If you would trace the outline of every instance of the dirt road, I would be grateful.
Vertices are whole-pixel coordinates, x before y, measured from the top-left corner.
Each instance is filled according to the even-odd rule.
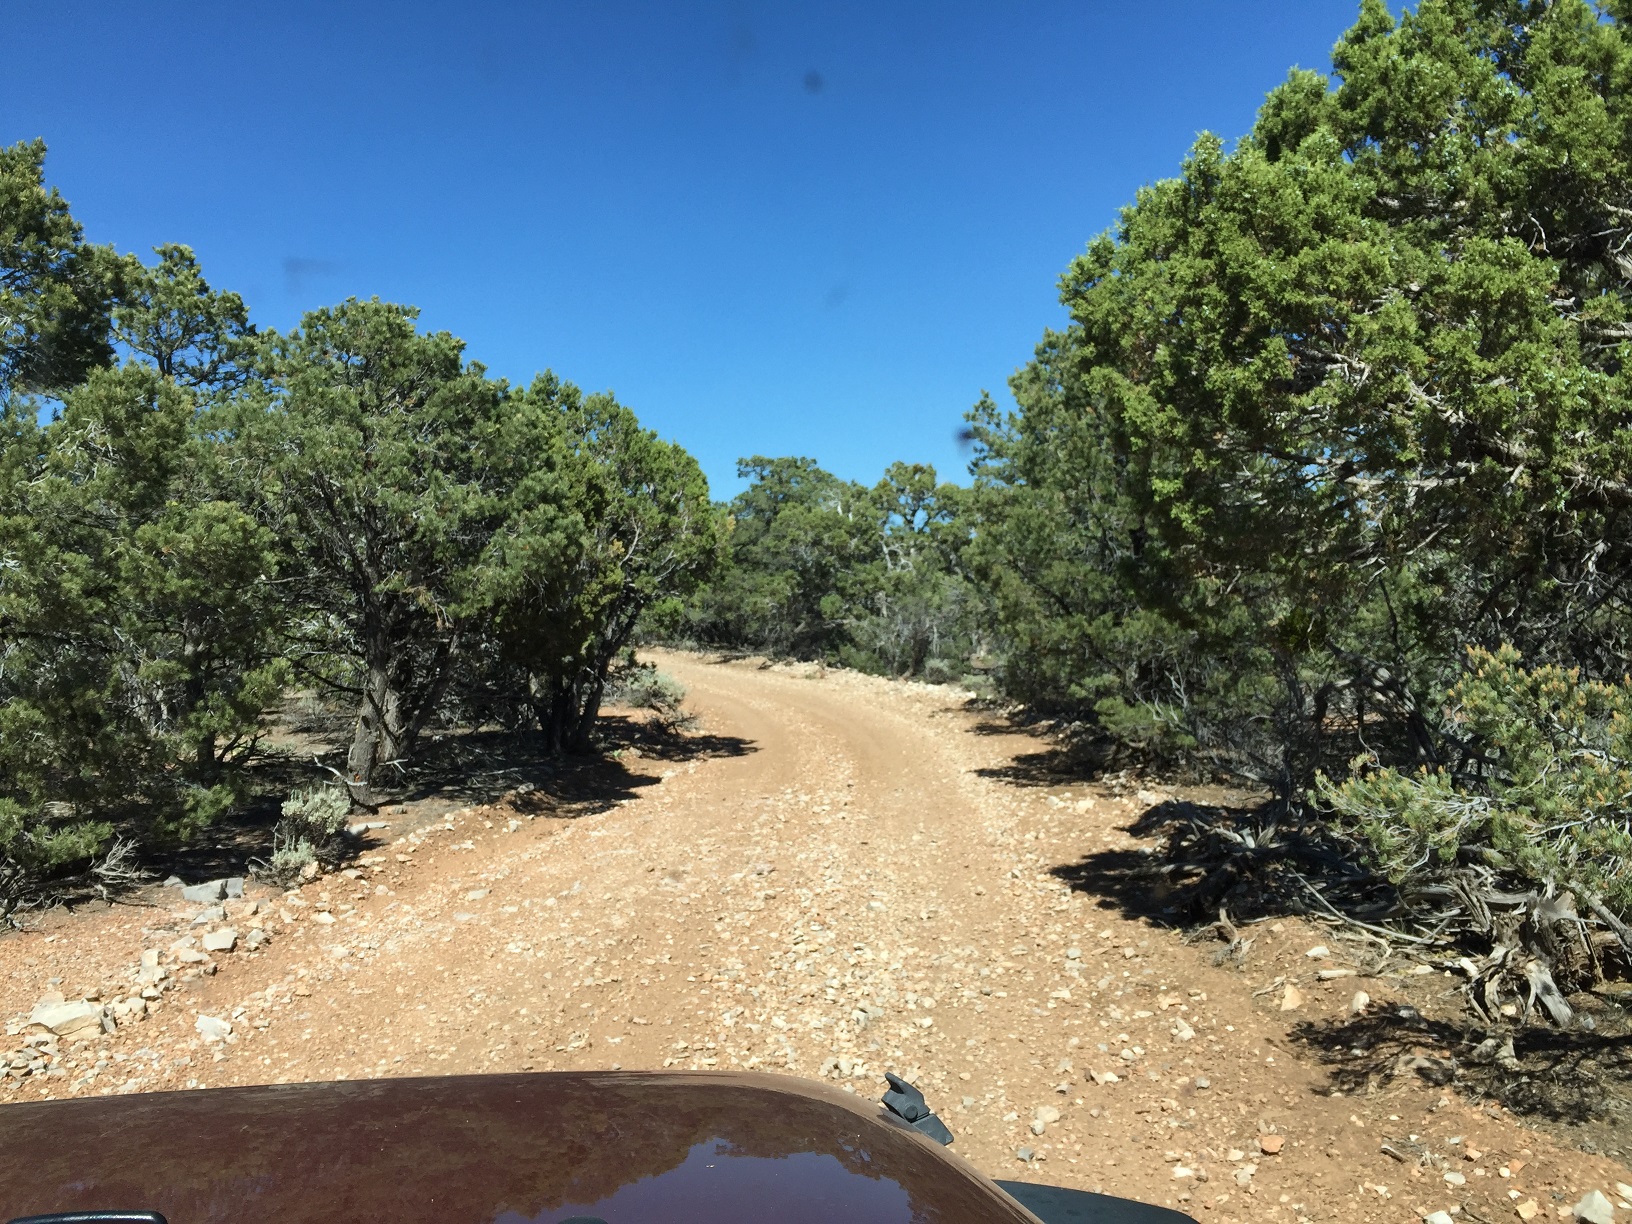
[[[1405,978],[1336,976],[1351,965],[1334,933],[1293,923],[1259,927],[1244,966],[1215,967],[1213,950],[1132,916],[1106,881],[1070,866],[1107,851],[1143,852],[1128,827],[1158,796],[1085,785],[1025,785],[1014,766],[1038,741],[983,725],[954,691],[800,667],[763,668],[664,655],[660,665],[685,683],[708,750],[685,761],[625,759],[639,785],[609,810],[568,820],[539,813],[535,795],[461,812],[402,836],[415,812],[399,812],[355,868],[284,894],[254,888],[216,915],[168,890],[149,891],[160,907],[44,917],[37,930],[0,939],[0,1007],[19,1068],[0,1086],[0,1101],[238,1083],[548,1068],[754,1068],[827,1078],[876,1099],[885,1068],[913,1077],[957,1135],[955,1149],[989,1174],[1107,1191],[1181,1207],[1204,1220],[1418,1220],[1435,1209],[1506,1220],[1533,1201],[1541,1218],[1557,1218],[1586,1191],[1632,1179],[1620,1164],[1582,1154],[1407,1072],[1356,1097],[1337,1094],[1325,1069],[1287,1037],[1294,1024],[1345,1016],[1358,989],[1385,1008]],[[68,1002],[90,995],[126,1017],[114,1034],[43,1041],[24,1021],[54,981]],[[147,1016],[132,1015],[142,950],[165,972]],[[202,933],[229,926],[239,935],[235,951],[202,952]],[[270,941],[249,951],[252,928]]]

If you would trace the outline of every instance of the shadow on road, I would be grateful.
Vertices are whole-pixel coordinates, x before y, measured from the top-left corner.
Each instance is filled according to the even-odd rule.
[[[1632,1073],[1632,1038],[1625,1033],[1566,1031],[1539,1024],[1514,1025],[1502,1034],[1480,1025],[1465,1013],[1446,1019],[1424,1017],[1411,1005],[1373,1005],[1359,1016],[1299,1023],[1290,1035],[1327,1069],[1330,1086],[1349,1095],[1374,1095],[1397,1076],[1424,1076],[1430,1083],[1456,1086],[1462,1093],[1497,1101],[1508,1111],[1588,1129],[1571,1137],[1584,1150],[1623,1156],[1627,1123],[1632,1120],[1632,1101],[1625,1096]],[[1504,1063],[1476,1052],[1486,1037],[1512,1035],[1513,1057]],[[1600,1020],[1616,1021],[1607,1008],[1600,1012]]]
[[[1139,850],[1110,849],[1091,853],[1074,863],[1055,866],[1050,869],[1050,874],[1070,885],[1072,889],[1094,898],[1099,909],[1116,912],[1122,917],[1173,925],[1173,913],[1167,904],[1169,891],[1159,873],[1153,870],[1151,856]]]
[[[740,757],[758,750],[752,741],[726,735],[678,733],[646,717],[609,712],[598,725],[598,752],[556,757],[545,750],[538,736],[493,730],[425,737],[412,763],[381,779],[379,813],[357,812],[353,820],[385,820],[389,828],[359,843],[360,850],[438,821],[451,810],[508,800],[519,812],[571,819],[604,811],[662,781],[663,773],[674,765],[723,757]],[[309,755],[271,754],[252,770],[257,794],[236,813],[203,831],[192,843],[149,855],[138,865],[154,879],[175,875],[190,881],[245,875],[252,860],[268,858],[283,799],[294,789],[329,780]],[[326,755],[331,762],[338,760],[338,746]]]
[[[1047,787],[1068,785],[1098,778],[1110,765],[1106,743],[1097,739],[1063,737],[1052,724],[1025,720],[1005,714],[995,714],[974,724],[969,730],[973,734],[986,737],[1023,736],[1045,744],[1039,751],[1016,754],[1006,765],[978,768],[974,772],[979,776],[1023,787]]]
[[[1073,890],[1095,898],[1100,909],[1118,911],[1122,917],[1142,919],[1168,925],[1180,925],[1194,913],[1194,901],[1176,881],[1173,869],[1159,844],[1135,849],[1115,848],[1090,852],[1074,863],[1055,865],[1049,873],[1070,885]],[[1144,840],[1167,837],[1178,826],[1190,824],[1198,806],[1178,800],[1146,807],[1132,822],[1118,827],[1124,832]]]

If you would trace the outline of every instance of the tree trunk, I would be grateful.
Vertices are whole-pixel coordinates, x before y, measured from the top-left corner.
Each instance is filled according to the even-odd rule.
[[[385,761],[393,759],[400,744],[400,735],[392,731],[393,726],[401,733],[401,698],[391,683],[387,667],[381,662],[370,663],[347,762],[347,783],[355,802],[374,807],[373,782],[377,767]]]
[[[605,686],[605,668],[602,668],[591,683],[579,709],[575,710],[576,718],[569,745],[573,751],[587,751],[591,745],[594,728],[597,720]]]

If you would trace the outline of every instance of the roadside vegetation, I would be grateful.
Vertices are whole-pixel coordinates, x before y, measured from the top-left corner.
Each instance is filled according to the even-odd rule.
[[[239,297],[212,289],[187,247],[162,246],[149,264],[85,243],[62,198],[45,184],[41,142],[0,150],[0,832],[0,914],[65,872],[83,872],[116,846],[168,847],[184,842],[247,800],[247,767],[261,747],[269,713],[291,687],[349,711],[349,747],[312,780],[340,785],[291,797],[272,852],[281,875],[324,855],[351,805],[375,805],[430,730],[503,726],[561,753],[588,748],[607,679],[643,610],[683,595],[714,563],[718,522],[700,468],[682,448],[659,439],[609,394],[589,394],[547,372],[524,389],[490,378],[452,335],[420,331],[412,308],[369,299],[311,312],[288,334],[255,329]]]

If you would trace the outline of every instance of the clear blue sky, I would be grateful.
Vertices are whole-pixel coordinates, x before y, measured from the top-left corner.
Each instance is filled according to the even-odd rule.
[[[1358,0],[1173,0],[1162,4],[1062,3],[520,3],[32,4],[7,3],[0,141],[45,137],[49,172],[93,240],[143,252],[165,240],[194,246],[213,284],[243,293],[258,325],[288,328],[310,307],[368,294],[420,305],[425,326],[454,331],[492,372],[522,382],[546,366],[590,389],[612,389],[650,425],[696,453],[720,496],[734,492],[739,454],[807,454],[843,476],[871,482],[891,459],[928,462],[961,480],[960,416],[984,386],[997,393],[1060,312],[1055,278],[1142,184],[1172,174],[1199,130],[1242,135],[1264,94],[1294,65],[1323,69]]]

